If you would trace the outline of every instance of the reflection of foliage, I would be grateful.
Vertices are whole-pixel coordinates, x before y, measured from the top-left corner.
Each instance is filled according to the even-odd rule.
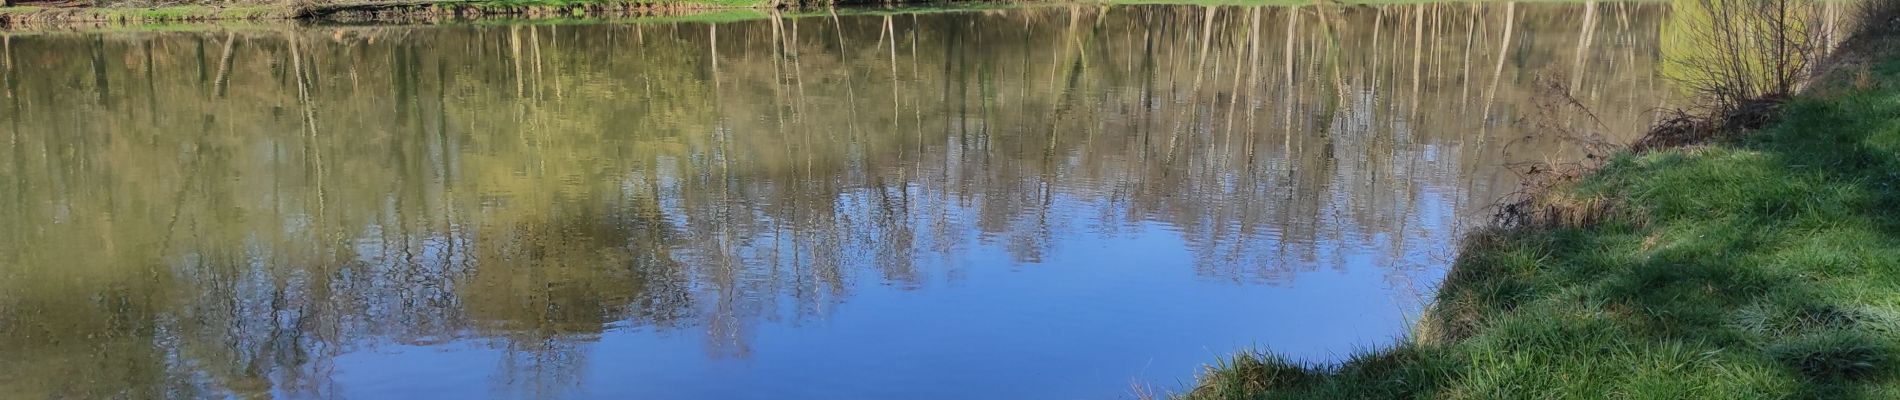
[[[1664,24],[1662,50],[1670,59],[1664,68],[1665,74],[1717,112],[1728,112],[1748,101],[1765,97],[1781,97],[1794,93],[1808,79],[1820,57],[1837,44],[1846,31],[1841,27],[1848,5],[1829,1],[1762,0],[1676,0],[1670,17]]]
[[[3,395],[102,397],[122,388],[145,392],[332,393],[326,374],[334,356],[369,342],[434,343],[476,334],[509,351],[504,382],[532,382],[539,394],[569,386],[589,342],[613,324],[659,329],[704,328],[711,352],[742,356],[761,321],[801,324],[822,317],[866,281],[917,287],[958,277],[955,255],[974,246],[993,246],[1025,264],[1052,257],[1065,237],[1120,235],[1154,222],[1180,232],[1196,258],[1194,273],[1214,279],[1284,283],[1301,271],[1343,266],[1351,248],[1373,248],[1396,282],[1430,280],[1431,250],[1455,239],[1457,224],[1514,182],[1495,166],[1525,158],[1559,157],[1576,151],[1494,122],[1521,114],[1513,105],[1536,93],[1525,76],[1568,71],[1578,94],[1615,132],[1641,126],[1655,87],[1645,70],[1656,8],[1619,6],[1621,24],[1539,31],[1574,12],[1574,7],[1464,4],[1366,8],[1047,7],[977,13],[776,19],[721,25],[456,26],[427,29],[348,27],[229,33],[14,38],[6,46],[6,153],[0,153],[0,211],[9,220],[0,237],[0,374],[32,376],[0,387]],[[1493,150],[1506,137],[1514,140],[1510,155]]]
[[[1882,60],[1877,85],[1856,89],[1835,80],[1790,102],[1780,121],[1739,141],[1617,157],[1583,182],[1551,189],[1568,198],[1616,198],[1620,209],[1586,225],[1561,224],[1485,232],[1470,239],[1430,312],[1417,326],[1414,339],[1387,349],[1362,353],[1338,365],[1304,365],[1245,354],[1210,371],[1185,399],[1332,398],[1426,398],[1481,399],[1604,394],[1621,398],[1896,398],[1900,393],[1900,334],[1900,215],[1892,212],[1900,197],[1893,187],[1900,179],[1900,122],[1894,110],[1900,95],[1900,36],[1862,36],[1853,56]]]

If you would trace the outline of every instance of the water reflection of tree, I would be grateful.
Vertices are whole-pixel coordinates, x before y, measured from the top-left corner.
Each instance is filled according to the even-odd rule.
[[[613,326],[700,331],[715,356],[745,356],[757,324],[817,321],[867,282],[915,288],[959,278],[966,249],[998,248],[1026,267],[1056,255],[1068,237],[1134,235],[1157,227],[1180,234],[1197,260],[1193,273],[1216,280],[1291,284],[1299,271],[1344,267],[1354,257],[1376,259],[1398,283],[1428,282],[1457,226],[1516,181],[1496,166],[1576,151],[1515,125],[1539,75],[1562,75],[1613,131],[1634,131],[1654,104],[1655,6],[1447,5],[1354,8],[1056,7],[960,14],[779,19],[732,24],[453,27],[430,29],[351,27],[227,33],[8,37],[5,52],[8,151],[0,158],[0,210],[12,223],[0,228],[0,329],[0,397],[193,397],[222,390],[247,397],[337,395],[329,378],[339,354],[385,343],[430,344],[475,338],[505,353],[493,379],[524,396],[555,395],[576,384],[590,343]]]

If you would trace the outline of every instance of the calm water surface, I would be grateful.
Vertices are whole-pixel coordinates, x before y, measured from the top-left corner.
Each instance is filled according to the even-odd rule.
[[[1054,399],[1126,397],[1136,385],[1176,390],[1215,357],[1253,346],[1320,363],[1403,336],[1444,272],[1460,234],[1517,184],[1510,162],[1577,160],[1580,146],[1561,136],[1637,131],[1667,96],[1657,69],[1660,4],[1450,4],[1416,6],[1271,8],[1065,5],[974,12],[790,17],[719,24],[645,22],[238,28],[186,32],[13,34],[5,38],[0,150],[0,398],[277,398]]]

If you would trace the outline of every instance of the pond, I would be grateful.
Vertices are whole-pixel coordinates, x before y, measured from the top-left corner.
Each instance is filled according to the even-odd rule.
[[[1259,348],[1309,362],[1329,362],[1400,340],[1442,279],[1462,234],[1487,222],[1495,202],[1518,188],[1514,163],[1580,161],[1593,140],[1623,141],[1651,121],[1669,97],[1658,39],[1667,4],[1594,2],[1275,7],[1065,4],[970,10],[855,9],[767,15],[717,23],[677,19],[230,26],[163,31],[12,32],[5,36],[0,137],[0,398],[96,397],[837,399],[1114,398],[1184,388],[1203,365],[1240,349]]]

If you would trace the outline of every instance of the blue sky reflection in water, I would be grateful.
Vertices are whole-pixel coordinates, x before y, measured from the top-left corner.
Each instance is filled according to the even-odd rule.
[[[1213,358],[1250,346],[1322,362],[1402,336],[1447,265],[1460,230],[1484,220],[1486,204],[1516,187],[1507,163],[1577,159],[1579,145],[1549,132],[1636,132],[1666,96],[1655,69],[1661,4],[1450,4],[1371,7],[1045,6],[975,12],[788,18],[725,23],[462,24],[441,26],[312,26],[272,30],[14,35],[6,39],[0,190],[0,355],[0,397],[571,398],[1116,398],[1138,385],[1175,389]],[[1592,108],[1594,120],[1572,111],[1570,99]]]

